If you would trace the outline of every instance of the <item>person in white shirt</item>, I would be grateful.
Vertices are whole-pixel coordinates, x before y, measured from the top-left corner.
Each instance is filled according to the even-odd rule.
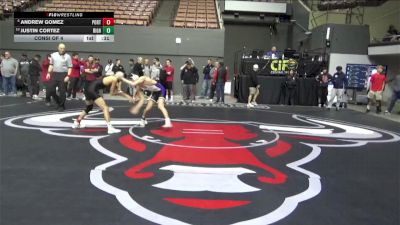
[[[114,75],[114,73],[112,69],[113,69],[114,65],[112,60],[110,59],[109,58],[108,63],[105,67],[105,75],[107,76]]]

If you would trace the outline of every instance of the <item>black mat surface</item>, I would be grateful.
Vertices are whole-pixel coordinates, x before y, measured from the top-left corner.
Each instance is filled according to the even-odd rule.
[[[108,101],[113,108],[112,117],[122,130],[120,134],[106,135],[101,113],[94,113],[89,120],[93,123],[82,130],[71,130],[70,125],[83,105],[83,101],[69,101],[65,112],[59,113],[45,106],[43,102],[33,102],[22,98],[2,97],[0,101],[0,225],[31,225],[54,224],[61,225],[190,224],[213,225],[235,224],[358,225],[399,224],[400,198],[400,160],[399,145],[400,127],[397,123],[350,110],[337,111],[324,111],[316,107],[263,106],[248,111],[242,104],[219,107],[210,104],[172,105],[168,107],[174,126],[171,130],[160,129],[162,122],[160,114],[155,107],[145,128],[136,127],[137,118],[129,113],[129,103],[120,101]]]

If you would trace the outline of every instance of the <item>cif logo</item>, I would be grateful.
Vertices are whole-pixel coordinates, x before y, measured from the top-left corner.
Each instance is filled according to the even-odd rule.
[[[290,70],[296,70],[297,68],[298,63],[297,61],[293,59],[288,59],[290,60],[272,60],[271,63],[271,72],[273,73],[277,73],[284,72]]]

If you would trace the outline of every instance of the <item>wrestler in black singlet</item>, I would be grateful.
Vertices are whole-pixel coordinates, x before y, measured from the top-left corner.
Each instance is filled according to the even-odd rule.
[[[90,83],[89,88],[88,86],[87,91],[85,88],[85,94],[86,100],[93,100],[93,101],[97,99],[98,98],[103,97],[99,94],[99,90],[102,89],[104,89],[106,87],[103,82],[103,79],[106,77],[103,77],[103,78],[95,80],[94,81]]]

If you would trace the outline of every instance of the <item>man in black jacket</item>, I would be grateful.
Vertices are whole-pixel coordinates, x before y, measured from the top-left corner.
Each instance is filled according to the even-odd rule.
[[[31,62],[30,61],[29,70],[30,83],[31,87],[29,88],[30,92],[30,96],[35,100],[40,98],[38,96],[39,92],[39,81],[42,70],[42,68],[39,62],[41,57],[39,56],[41,55],[35,55]]]
[[[120,59],[116,59],[116,63],[114,65],[112,70],[114,73],[114,74],[118,72],[122,72],[124,74],[124,78],[126,78],[126,74],[124,68],[121,63],[121,60]]]
[[[137,61],[134,65],[133,70],[133,74],[135,74],[139,76],[139,77],[143,76],[143,64],[142,66],[143,61],[142,57],[138,57],[137,60]]]
[[[22,93],[21,97],[26,97],[27,90],[29,92],[30,92],[29,88],[31,85],[30,86],[29,73],[29,67],[30,63],[28,57],[25,53],[23,53],[19,62],[19,70],[18,68],[19,75],[17,81],[17,87],[21,89]]]
[[[187,63],[186,61],[186,66],[182,69],[180,77],[181,77],[181,81],[183,85],[183,100],[189,100],[189,99],[193,101],[195,100],[195,92],[194,94],[195,86],[199,79],[198,71],[196,67],[192,65],[192,63],[188,61]]]
[[[285,104],[288,105],[295,105],[296,92],[297,80],[297,76],[295,71],[293,70],[289,70],[289,72],[286,78],[285,83]]]
[[[259,68],[258,64],[254,64],[253,67],[253,69],[248,76],[248,80],[249,92],[248,102],[247,107],[249,108],[253,108],[256,104],[257,106],[256,100],[259,94],[259,90],[260,86],[258,80],[258,72]]]
[[[328,87],[329,83],[332,79],[332,78],[331,74],[329,74],[327,69],[325,68],[324,67],[320,75],[317,76],[316,79],[319,84],[319,93],[318,91],[319,99],[319,107],[321,107],[321,108],[327,105]]]

